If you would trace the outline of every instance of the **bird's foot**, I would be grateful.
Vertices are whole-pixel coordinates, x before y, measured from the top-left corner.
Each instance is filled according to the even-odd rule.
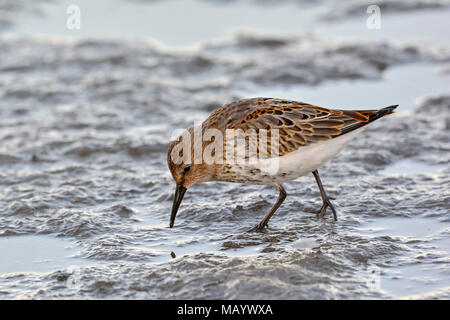
[[[265,228],[267,226],[261,223],[258,224],[254,227],[246,231],[249,232],[262,232]]]
[[[323,199],[323,204],[320,210],[317,214],[319,218],[323,218],[326,212],[326,210],[329,206],[333,212],[334,220],[337,221],[337,214],[335,209],[333,205],[330,200],[330,199],[334,200],[336,199],[328,197]]]

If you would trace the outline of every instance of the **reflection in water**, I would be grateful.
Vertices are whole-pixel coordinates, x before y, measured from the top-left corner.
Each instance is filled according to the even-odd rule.
[[[72,265],[87,265],[87,260],[81,258],[79,249],[69,239],[57,238],[51,236],[39,235],[24,235],[22,236],[12,236],[0,237],[0,256],[4,257],[0,265],[0,273],[6,274],[10,273],[31,272],[47,272],[66,268]]]

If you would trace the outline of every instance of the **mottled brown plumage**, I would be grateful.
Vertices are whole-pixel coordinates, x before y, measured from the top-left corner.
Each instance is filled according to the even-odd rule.
[[[253,128],[257,134],[260,129],[280,129],[280,157],[304,146],[334,138],[358,128],[373,121],[380,110],[334,110],[316,106],[309,104],[290,100],[271,98],[253,98],[236,101],[225,105],[210,115],[204,124],[204,129],[214,127],[222,131],[226,129],[242,129],[244,133]]]
[[[319,216],[323,216],[328,206],[331,207],[336,220],[336,213],[321,183],[317,169],[353,138],[354,134],[347,134],[368,124],[377,119],[392,113],[397,106],[392,106],[377,110],[350,110],[328,109],[301,102],[289,100],[272,98],[253,98],[236,101],[223,106],[209,116],[203,123],[201,128],[202,134],[211,129],[216,129],[225,136],[226,129],[232,129],[249,139],[245,147],[247,151],[256,143],[256,154],[258,159],[275,160],[282,164],[277,172],[267,173],[264,168],[268,161],[257,165],[217,163],[208,164],[202,163],[193,164],[189,163],[175,164],[170,157],[176,142],[170,144],[168,154],[168,164],[173,177],[177,184],[177,190],[172,211],[171,226],[173,225],[177,210],[186,189],[196,183],[204,181],[222,181],[276,185],[280,191],[280,196],[277,203],[263,221],[257,226],[258,230],[262,229],[286,196],[282,183],[296,178],[310,172],[314,174],[320,190],[323,201]],[[276,153],[271,150],[271,144],[270,135],[264,139],[266,146],[260,147],[260,132],[267,132],[271,134],[277,134],[278,142]],[[208,141],[197,141],[192,143],[191,148],[193,154],[195,144],[203,150],[208,146]],[[194,128],[188,128],[189,136],[194,137]],[[223,143],[224,150],[227,142],[224,138]],[[245,157],[250,157],[248,152]]]

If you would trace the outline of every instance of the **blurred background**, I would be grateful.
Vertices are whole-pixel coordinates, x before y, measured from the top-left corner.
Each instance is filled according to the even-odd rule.
[[[450,138],[450,0],[362,1],[258,0],[170,0],[24,1],[0,0],[0,256],[0,299],[52,299],[56,298],[121,299],[361,299],[407,298],[420,299],[450,298]],[[396,114],[373,124],[321,170],[322,181],[338,212],[339,221],[335,223],[328,214],[322,221],[315,216],[321,205],[320,194],[312,175],[287,184],[288,197],[264,233],[245,233],[265,215],[277,198],[277,191],[270,187],[208,182],[194,187],[186,194],[173,229],[168,228],[174,185],[166,164],[167,146],[173,131],[203,120],[224,103],[256,96],[292,99],[330,108],[369,109],[399,104]]]

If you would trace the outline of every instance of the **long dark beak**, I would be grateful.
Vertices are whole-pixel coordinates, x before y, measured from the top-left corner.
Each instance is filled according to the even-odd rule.
[[[177,184],[175,193],[173,205],[171,214],[170,223],[170,228],[172,228],[174,224],[176,215],[179,208],[180,204],[187,189],[182,185],[181,184]]]

